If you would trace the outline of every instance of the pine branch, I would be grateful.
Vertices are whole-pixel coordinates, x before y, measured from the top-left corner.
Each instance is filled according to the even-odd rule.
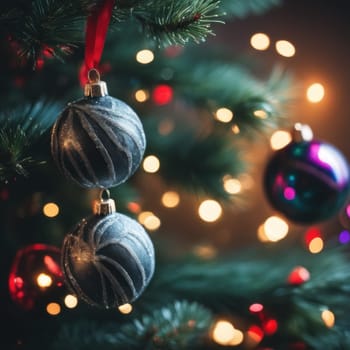
[[[203,135],[183,124],[177,125],[171,133],[166,135],[160,135],[158,129],[158,124],[159,120],[155,118],[145,120],[145,129],[148,140],[147,153],[156,155],[160,160],[161,165],[160,170],[160,174],[166,182],[170,183],[174,186],[179,186],[191,192],[210,195],[215,198],[224,199],[229,199],[229,194],[223,189],[223,176],[228,175],[235,177],[242,173],[244,167],[239,155],[239,151],[234,146],[232,142],[232,134],[213,133]]]
[[[190,41],[197,43],[204,41],[208,35],[213,35],[210,25],[214,23],[224,23],[218,19],[219,13],[218,14],[219,1],[209,0],[185,0],[181,1],[167,0],[154,0],[152,1],[145,1],[143,5],[135,8],[133,14],[138,21],[140,21],[145,31],[147,31],[152,38],[156,40],[159,46],[167,46],[173,44],[178,44],[183,45]]]
[[[212,315],[207,309],[195,303],[183,302],[177,301],[169,305],[161,308],[130,323],[121,326],[116,323],[100,325],[84,322],[76,323],[63,327],[54,342],[51,350],[58,350],[64,348],[67,350],[86,350],[101,349],[105,350],[121,348],[130,350],[163,349],[173,350],[186,349],[193,349],[201,342],[201,338],[207,333],[212,321]]]
[[[2,126],[0,133],[0,181],[7,182],[19,175],[24,176],[28,176],[28,169],[36,165],[42,164],[42,160],[35,159],[31,155],[31,148],[51,126],[58,111],[57,105],[53,104],[45,104],[42,102],[35,103],[37,104],[17,108],[13,110],[5,111],[0,114],[0,122]]]

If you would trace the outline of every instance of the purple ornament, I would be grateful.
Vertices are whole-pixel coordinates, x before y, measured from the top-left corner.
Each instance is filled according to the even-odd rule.
[[[267,198],[274,209],[283,214],[287,218],[297,223],[304,224],[308,224],[326,220],[337,214],[346,203],[348,198],[350,186],[350,176],[348,163],[340,151],[336,148],[328,143],[317,140],[294,140],[282,149],[275,152],[266,167],[264,177],[264,188]]]

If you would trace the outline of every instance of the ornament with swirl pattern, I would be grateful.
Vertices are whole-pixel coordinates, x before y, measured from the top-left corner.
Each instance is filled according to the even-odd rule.
[[[138,168],[142,160],[146,145],[146,140],[142,124],[139,118],[132,108],[121,100],[108,96],[105,82],[100,81],[99,73],[93,68],[89,73],[89,83],[85,85],[84,93],[85,97],[68,104],[54,124],[51,135],[51,152],[56,165],[67,178],[86,188],[108,188],[116,186],[126,181]]]

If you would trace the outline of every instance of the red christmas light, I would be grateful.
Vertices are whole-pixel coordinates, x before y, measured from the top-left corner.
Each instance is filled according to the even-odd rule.
[[[250,326],[247,332],[248,336],[255,342],[258,343],[262,342],[261,341],[264,337],[264,332],[260,327],[256,325],[251,325],[253,326]]]
[[[167,104],[171,102],[173,98],[173,89],[171,86],[164,84],[155,87],[152,93],[152,98],[155,104],[159,105],[163,105]]]
[[[307,247],[308,247],[312,240],[316,238],[322,238],[322,234],[319,228],[315,227],[310,227],[306,232],[304,236],[304,240]]]
[[[290,273],[288,277],[288,283],[291,285],[300,285],[304,283],[310,279],[310,275],[309,271],[305,268],[301,266],[296,266]]]
[[[278,324],[277,320],[273,319],[267,319],[263,324],[263,328],[267,336],[268,335],[272,335],[276,332],[278,328]]]

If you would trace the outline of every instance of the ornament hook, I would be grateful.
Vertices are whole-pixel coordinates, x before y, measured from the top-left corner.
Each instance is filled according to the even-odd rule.
[[[100,80],[100,73],[95,68],[88,70],[88,81],[89,81],[84,87],[84,96],[91,97],[100,97],[108,95],[108,93],[107,86],[105,82]]]
[[[94,212],[97,215],[108,215],[116,212],[116,207],[115,202],[114,200],[110,198],[110,192],[107,188],[102,188],[99,195],[99,200],[95,201],[95,205]]]

